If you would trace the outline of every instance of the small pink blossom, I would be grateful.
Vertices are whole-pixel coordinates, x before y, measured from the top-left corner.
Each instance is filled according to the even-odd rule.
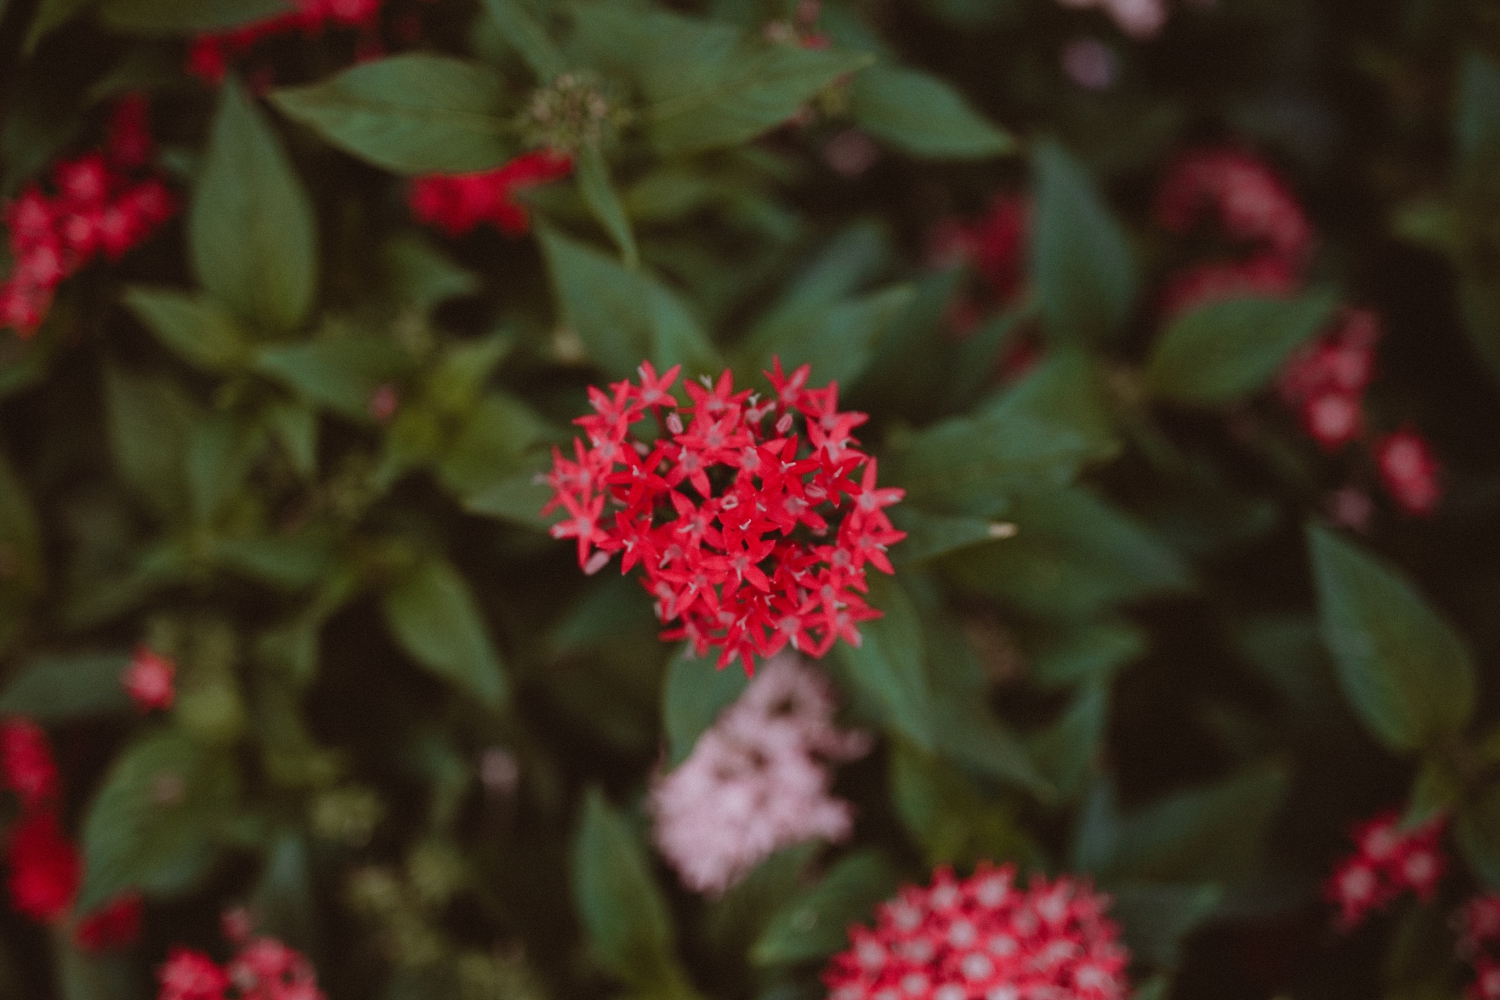
[[[1408,889],[1425,902],[1431,899],[1446,867],[1446,860],[1438,846],[1447,820],[1440,817],[1410,829],[1402,829],[1398,814],[1393,811],[1382,814],[1355,827],[1352,836],[1357,852],[1341,862],[1325,885],[1325,896],[1339,907],[1338,927],[1346,931],[1354,929],[1372,912],[1383,909]]]
[[[171,707],[175,698],[174,684],[175,666],[171,660],[155,653],[143,644],[137,648],[130,663],[121,676],[123,686],[140,711],[147,712],[158,709],[164,710]]]
[[[1426,516],[1434,512],[1443,494],[1439,480],[1440,466],[1425,439],[1411,429],[1402,429],[1383,438],[1375,447],[1375,456],[1381,479],[1388,491],[1402,509],[1411,515]]]
[[[869,751],[870,739],[864,732],[838,730],[833,723],[835,702],[825,678],[794,655],[783,653],[765,661],[739,699],[700,737],[690,756],[676,769],[656,777],[651,795],[655,843],[689,888],[714,895],[722,893],[775,851],[816,837],[835,843],[850,835],[853,819],[850,805],[829,795],[831,778],[825,762],[856,759]]]

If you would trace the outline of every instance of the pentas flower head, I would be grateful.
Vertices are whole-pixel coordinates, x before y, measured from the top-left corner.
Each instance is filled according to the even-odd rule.
[[[1341,862],[1325,885],[1325,896],[1339,907],[1338,926],[1345,931],[1354,930],[1370,913],[1383,909],[1408,889],[1425,902],[1431,899],[1446,867],[1446,861],[1439,844],[1447,819],[1440,817],[1403,831],[1399,815],[1392,810],[1356,826],[1352,832],[1356,852]]]
[[[1379,317],[1369,309],[1345,308],[1328,334],[1294,352],[1284,366],[1278,384],[1283,401],[1297,413],[1306,432],[1326,451],[1336,451],[1358,437],[1364,428],[1363,399],[1365,391],[1373,378],[1375,366],[1375,347],[1381,334]]]
[[[179,946],[170,950],[167,961],[158,969],[159,1000],[272,1000],[326,1000],[325,994],[318,988],[315,970],[303,955],[274,938],[260,937],[240,940],[237,954],[222,968],[207,954]]]
[[[879,906],[875,928],[851,927],[851,948],[833,957],[823,976],[832,1000],[1122,1000],[1130,994],[1126,971],[1130,954],[1118,940],[1118,926],[1105,915],[1111,901],[1083,880],[1064,875],[1052,881],[1037,875],[1024,890],[1016,882],[1016,867],[980,864],[972,877],[958,880],[948,868],[936,869],[931,887],[904,887],[896,898]]]
[[[1453,923],[1458,935],[1458,948],[1461,956],[1472,957],[1489,948],[1500,946],[1500,894],[1486,893],[1471,898],[1453,914]]]
[[[160,988],[157,1000],[223,1000],[230,983],[228,975],[206,953],[176,945],[169,951],[167,961],[158,969],[157,977]]]
[[[1264,161],[1249,153],[1232,149],[1196,150],[1179,159],[1162,183],[1155,208],[1156,219],[1165,228],[1180,235],[1191,231],[1205,213],[1213,213],[1229,238],[1299,265],[1310,255],[1314,233],[1299,202],[1286,184]]]
[[[680,371],[676,366],[659,377],[649,362],[640,367],[640,385],[627,380],[589,391],[594,413],[576,420],[589,440],[575,439],[572,459],[554,448],[553,470],[542,478],[554,492],[543,513],[562,510],[565,518],[551,528],[552,537],[575,539],[580,567],[593,574],[619,553],[623,573],[639,565],[667,640],[689,639],[699,656],[717,648],[720,668],[739,657],[750,673],[756,656],[769,657],[787,647],[821,658],[840,637],[858,646],[857,623],[881,615],[864,601],[866,565],[892,573],[887,549],[906,536],[893,528],[884,510],[902,498],[903,490],[878,487],[876,460],[859,450],[852,431],[866,421],[866,414],[837,410],[837,384],[809,389],[809,365],[786,374],[776,360],[767,397],[734,388],[732,374],[684,385],[691,405],[681,406],[670,391]],[[640,435],[632,429],[650,415],[656,435]]]
[[[141,712],[170,708],[175,700],[174,680],[176,667],[171,660],[155,653],[143,644],[136,649],[129,664],[121,676],[121,682],[128,694]]]
[[[1427,516],[1435,511],[1443,493],[1439,481],[1441,467],[1426,440],[1408,427],[1380,439],[1375,446],[1375,457],[1381,480],[1392,497],[1403,510],[1412,515]]]
[[[828,795],[831,778],[825,761],[852,760],[868,752],[871,740],[864,732],[839,730],[832,721],[836,706],[825,678],[798,658],[785,652],[769,660],[738,699],[700,737],[689,757],[675,769],[656,778],[651,793],[655,843],[691,890],[719,895],[777,850],[815,838],[839,843],[850,835],[853,817],[849,804]]]
[[[47,810],[26,815],[11,831],[6,853],[10,876],[8,884],[13,906],[18,912],[39,923],[54,923],[65,917],[71,908],[81,881],[82,861],[77,848],[66,837],[54,812]]]
[[[513,200],[516,191],[561,179],[571,173],[573,166],[571,156],[548,149],[541,149],[523,154],[494,170],[456,175],[427,175],[413,181],[409,196],[409,208],[418,220],[441,229],[451,237],[462,236],[487,221],[505,234],[516,236],[526,233],[529,227],[529,217],[526,208]]]
[[[5,788],[15,793],[25,811],[30,812],[54,803],[60,794],[59,774],[45,731],[32,720],[22,717],[11,717],[0,722],[0,776]]]

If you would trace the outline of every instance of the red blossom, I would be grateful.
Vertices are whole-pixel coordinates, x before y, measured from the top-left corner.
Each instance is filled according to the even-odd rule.
[[[879,906],[875,928],[851,927],[851,948],[833,957],[823,976],[831,1000],[1043,1000],[1123,1000],[1130,993],[1126,970],[1130,955],[1118,941],[1118,926],[1104,915],[1111,901],[1082,880],[1064,875],[1053,881],[1037,876],[1025,890],[1016,885],[1014,865],[995,868],[982,861],[971,878],[959,880],[946,868],[936,869],[931,887],[904,887],[896,898]]]
[[[170,950],[167,960],[158,970],[157,976],[160,989],[158,1000],[224,1000],[230,984],[229,976],[205,953],[177,945]]]
[[[944,266],[964,261],[971,261],[993,299],[1003,303],[1012,298],[1021,284],[1028,227],[1028,204],[1021,196],[1000,194],[994,197],[984,214],[969,223],[953,217],[945,218],[934,225],[927,238],[927,255],[932,263]]]
[[[1439,480],[1440,466],[1426,440],[1411,429],[1402,429],[1383,438],[1375,445],[1375,456],[1381,479],[1387,490],[1403,510],[1412,515],[1427,516],[1434,512],[1443,494]]]
[[[128,894],[96,910],[81,920],[75,930],[74,937],[80,948],[89,951],[111,950],[126,947],[134,943],[140,936],[143,913],[142,899],[137,894]]]
[[[51,810],[33,813],[23,818],[12,831],[7,848],[7,862],[10,869],[9,888],[14,909],[38,923],[53,923],[63,918],[70,910],[81,881],[82,862],[76,847],[66,838],[55,814]]]
[[[45,731],[32,720],[22,717],[12,717],[0,722],[0,776],[6,788],[17,795],[24,811],[30,812],[52,804],[60,794],[59,775]]]
[[[1301,264],[1309,255],[1313,242],[1313,231],[1301,207],[1288,185],[1263,161],[1252,154],[1235,149],[1204,149],[1187,153],[1173,167],[1161,185],[1155,209],[1156,218],[1163,227],[1177,234],[1187,234],[1207,212],[1214,214],[1230,239],[1257,247],[1291,263]]]
[[[474,173],[451,175],[433,174],[413,180],[409,196],[409,208],[418,220],[442,229],[451,237],[459,237],[487,222],[509,235],[522,235],[529,229],[529,217],[525,207],[515,202],[513,196],[516,191],[561,179],[572,172],[572,157],[552,150],[543,149],[526,153],[493,170]]]
[[[623,573],[639,565],[668,639],[689,639],[699,654],[718,649],[720,668],[739,657],[751,672],[755,656],[769,657],[787,646],[820,657],[841,637],[858,646],[857,623],[880,615],[864,601],[866,563],[891,573],[887,549],[905,536],[894,529],[883,509],[900,500],[904,491],[876,486],[876,461],[858,449],[852,431],[865,421],[865,414],[837,411],[837,384],[810,390],[808,365],[784,374],[778,360],[768,376],[774,393],[767,398],[734,389],[731,373],[683,386],[692,404],[681,408],[669,391],[679,372],[676,366],[659,377],[649,362],[640,366],[641,385],[626,380],[589,393],[595,413],[577,419],[590,443],[575,438],[573,460],[555,449],[553,469],[544,479],[554,492],[543,513],[561,510],[565,516],[550,529],[554,538],[575,540],[580,567],[593,574],[620,552]],[[648,441],[632,434],[631,427],[651,415],[662,433]]]
[[[174,680],[176,666],[170,659],[159,655],[143,645],[137,647],[130,663],[123,673],[121,679],[123,686],[140,711],[147,712],[157,709],[165,710],[171,707],[175,699]]]
[[[1409,829],[1402,829],[1400,816],[1392,810],[1356,826],[1351,834],[1357,851],[1339,864],[1325,885],[1325,896],[1339,907],[1338,926],[1345,931],[1353,930],[1371,913],[1383,909],[1404,892],[1411,891],[1424,901],[1430,900],[1446,867],[1446,860],[1438,846],[1447,820],[1440,817]]]
[[[58,164],[52,172],[57,194],[48,197],[37,183],[29,186],[5,208],[4,218],[9,231],[9,250],[14,266],[9,278],[0,282],[0,328],[12,328],[24,339],[32,336],[48,314],[57,285],[102,253],[112,262],[146,239],[177,210],[176,200],[158,178],[136,176],[147,164],[154,148],[143,98],[130,95],[116,104],[104,148]]]

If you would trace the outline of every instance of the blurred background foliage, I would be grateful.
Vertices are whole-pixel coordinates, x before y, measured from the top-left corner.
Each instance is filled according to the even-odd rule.
[[[145,936],[121,953],[82,953],[67,932],[0,912],[0,994],[85,1000],[144,997],[169,943],[214,947],[219,910],[236,901],[312,959],[331,998],[814,997],[823,960],[898,882],[984,858],[1091,875],[1115,897],[1143,996],[1456,998],[1466,982],[1444,914],[1467,893],[1500,883],[1500,750],[1489,666],[1500,656],[1500,397],[1500,5],[1484,0],[1182,0],[1153,39],[1126,36],[1104,13],[1038,0],[825,0],[819,9],[748,0],[677,3],[391,0],[363,27],[289,31],[230,52],[221,85],[184,69],[192,40],[278,13],[262,0],[6,0],[0,7],[0,188],[14,198],[57,161],[98,145],[115,98],[148,94],[160,168],[184,210],[123,260],[69,277],[34,336],[0,335],[0,709],[47,725],[65,773],[64,821],[85,852],[77,914],[132,888],[146,895]],[[720,901],[690,895],[651,853],[641,796],[664,753],[679,761],[737,687],[662,642],[645,593],[613,572],[585,578],[539,517],[550,445],[568,443],[588,385],[628,376],[643,358],[755,386],[773,354],[838,383],[885,478],[907,490],[895,578],[872,581],[873,639],[825,660],[853,722],[880,733],[876,751],[838,776],[859,817],[850,844],[779,853]],[[1318,235],[1304,290],[1164,317],[1158,304],[1169,273],[1224,248],[1166,232],[1151,216],[1156,189],[1179,154],[1223,144],[1256,152],[1286,177]],[[1380,430],[1417,426],[1444,465],[1437,512],[1415,518],[1381,495],[1366,457],[1323,454],[1269,389],[1287,354],[1328,324],[1338,302],[1374,310],[1384,325],[1368,419]],[[1335,935],[1320,888],[1357,818],[1405,807],[1453,815],[1455,869],[1435,905],[1406,900],[1352,936]],[[482,227],[454,238],[412,220],[406,176],[488,170],[542,145],[573,155],[568,178],[525,190],[529,236]],[[1027,204],[1014,292],[989,290],[971,262],[933,259],[929,233],[946,220],[979,218],[999,194]],[[178,664],[172,711],[142,718],[114,679],[140,642]],[[1374,505],[1352,530],[1331,503],[1350,488]]]

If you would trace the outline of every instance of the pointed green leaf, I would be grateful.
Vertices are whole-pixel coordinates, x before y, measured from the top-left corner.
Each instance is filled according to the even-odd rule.
[[[1097,682],[1084,685],[1069,707],[1055,723],[1035,736],[1031,742],[1032,755],[1041,771],[1057,789],[1064,801],[1071,801],[1083,791],[1100,752],[1107,722],[1109,705],[1109,690],[1107,684]]]
[[[712,659],[695,657],[688,646],[672,659],[668,666],[663,688],[662,719],[668,742],[668,767],[675,767],[688,757],[701,734],[713,724],[720,712],[736,700],[748,684],[748,678],[737,662],[717,670]]]
[[[393,341],[377,337],[352,335],[329,336],[307,341],[264,348],[256,356],[254,366],[257,371],[295,391],[308,400],[352,420],[367,422],[371,395],[384,383],[398,379],[411,368],[411,358]]]
[[[1097,342],[1119,333],[1132,311],[1137,293],[1137,279],[1133,252],[1124,231],[1084,168],[1056,142],[1047,139],[1036,145],[1032,160],[1036,189],[1031,262],[1044,325],[1053,340],[1064,343]]]
[[[580,191],[590,210],[620,250],[625,266],[634,268],[638,263],[638,252],[631,225],[610,178],[607,163],[597,144],[588,143],[579,151],[576,170]]]
[[[1004,804],[986,801],[962,771],[938,758],[921,752],[902,740],[893,745],[890,777],[892,802],[900,821],[921,848],[928,865],[949,864],[968,867],[980,860],[995,862],[1017,861],[1030,865],[1040,860],[1040,851],[1022,829],[1017,816]]]
[[[515,48],[542,83],[548,82],[566,70],[567,64],[564,55],[539,22],[516,0],[484,0],[484,9],[495,22],[502,36]]]
[[[605,254],[545,227],[538,230],[556,295],[564,318],[585,344],[593,360],[612,377],[631,377],[643,360],[651,360],[659,370],[681,363],[690,371],[716,371],[716,353],[683,302],[661,282],[640,270],[629,269]]]
[[[1147,388],[1159,397],[1182,403],[1213,406],[1234,402],[1261,390],[1277,373],[1292,350],[1313,336],[1327,323],[1337,305],[1337,295],[1325,289],[1290,300],[1256,297],[1239,298],[1213,303],[1194,310],[1173,321],[1156,342],[1146,370]]]
[[[1114,902],[1109,915],[1120,922],[1125,940],[1133,956],[1157,966],[1174,967],[1179,963],[1183,939],[1213,915],[1224,893],[1220,887],[1210,884],[1128,883],[1109,887]]]
[[[929,751],[935,746],[937,721],[925,665],[925,651],[917,612],[898,582],[871,574],[869,595],[870,605],[883,612],[882,618],[860,623],[861,643],[856,647],[840,640],[837,647],[845,677],[879,713],[887,726],[906,735],[918,746]]]
[[[428,558],[383,594],[385,620],[404,649],[419,664],[458,687],[486,706],[496,707],[506,699],[508,682],[479,608],[467,583],[454,567],[441,558]]]
[[[194,406],[174,383],[160,378],[139,377],[110,366],[105,371],[105,399],[110,445],[117,471],[124,480],[149,502],[158,516],[170,522],[187,513],[186,461],[191,431],[199,417]]]
[[[232,78],[224,83],[188,219],[189,243],[194,270],[205,288],[239,317],[269,329],[288,330],[299,327],[311,309],[317,285],[318,259],[316,222],[312,205],[280,142],[239,83]]]
[[[606,968],[646,995],[670,995],[683,978],[674,958],[674,934],[669,912],[649,869],[647,860],[637,839],[624,818],[611,809],[598,789],[590,788],[584,797],[582,818],[572,853],[572,890],[574,905],[594,955]]]
[[[481,64],[438,55],[410,53],[356,65],[318,84],[276,90],[270,97],[281,112],[309,127],[336,146],[375,165],[402,174],[475,172],[497,167],[518,150],[509,124],[501,115],[505,86],[499,75]]]
[[[1457,108],[1453,119],[1454,137],[1459,155],[1463,159],[1473,158],[1486,148],[1500,143],[1500,67],[1493,59],[1477,50],[1469,50],[1464,56],[1459,68]]]
[[[855,76],[850,91],[850,112],[860,127],[913,155],[931,159],[981,159],[1014,152],[1015,141],[973,109],[965,99],[947,83],[924,72],[882,63],[870,67]]]
[[[127,653],[83,653],[42,657],[25,663],[0,693],[0,716],[23,715],[43,722],[62,721],[125,710],[132,706],[121,680],[121,675],[131,660]]]
[[[164,345],[195,366],[209,372],[221,373],[232,372],[248,361],[251,353],[243,333],[233,319],[211,299],[204,296],[193,296],[170,290],[137,286],[127,289],[122,297],[124,304]]]
[[[772,359],[778,357],[787,371],[803,364],[811,364],[814,382],[836,381],[843,385],[853,384],[863,372],[871,357],[873,346],[885,330],[911,302],[914,292],[911,286],[899,284],[859,298],[836,301],[787,312],[754,331],[738,353],[741,359],[735,369],[746,377],[771,368]]]
[[[1413,585],[1394,568],[1324,528],[1309,525],[1308,536],[1318,594],[1323,638],[1332,654],[1345,695],[1371,732],[1393,751],[1409,751],[1435,745],[1462,733],[1473,715],[1476,695],[1475,666],[1466,644],[1447,621],[1431,607]]]
[[[190,889],[206,874],[217,853],[216,836],[236,804],[239,780],[231,757],[204,748],[175,731],[153,734],[131,745],[115,761],[86,814],[81,837],[86,873],[76,908],[83,913],[129,890],[155,895],[174,896]]]
[[[895,874],[881,855],[873,851],[862,851],[846,857],[831,869],[825,878],[778,912],[750,951],[750,960],[757,965],[784,965],[823,958],[848,946],[846,929],[852,923],[868,920],[876,904],[894,894],[896,887]]]

